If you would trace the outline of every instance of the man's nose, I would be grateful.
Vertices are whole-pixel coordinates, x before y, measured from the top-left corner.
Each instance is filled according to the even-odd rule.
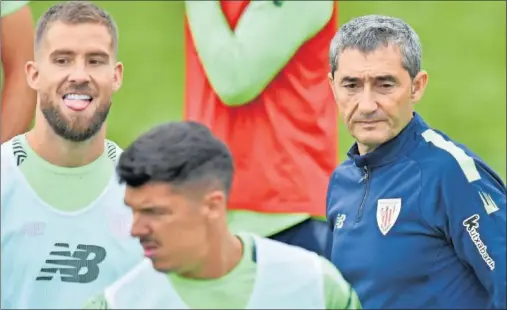
[[[378,106],[377,102],[376,102],[374,94],[370,91],[369,90],[365,90],[361,96],[361,97],[358,103],[357,111],[362,114],[365,115],[369,115],[373,113],[377,110]]]
[[[131,236],[136,238],[145,236],[149,234],[149,230],[148,226],[144,220],[139,216],[138,215],[134,215],[133,222],[131,228]]]
[[[70,83],[71,82],[76,84],[80,84],[85,83],[90,81],[90,76],[85,66],[83,65],[76,65],[72,70],[68,78]]]

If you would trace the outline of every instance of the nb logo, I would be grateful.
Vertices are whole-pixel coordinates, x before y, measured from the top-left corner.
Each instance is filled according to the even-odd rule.
[[[341,213],[337,215],[335,223],[335,229],[341,229],[343,226],[346,219],[346,215]]]
[[[61,281],[71,283],[89,283],[94,281],[98,278],[99,272],[99,264],[106,258],[106,252],[104,248],[94,245],[85,245],[79,244],[73,254],[69,249],[69,244],[65,243],[56,243],[54,246],[62,249],[50,252],[50,258],[45,261],[46,265],[51,265],[55,267],[51,267],[47,266],[40,269],[41,274],[36,279],[36,281],[51,281],[55,275],[59,272]]]

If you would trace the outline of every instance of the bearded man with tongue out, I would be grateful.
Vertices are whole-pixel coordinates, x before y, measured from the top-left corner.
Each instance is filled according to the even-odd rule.
[[[120,185],[114,171],[121,149],[114,143],[105,139],[105,122],[111,105],[113,93],[120,89],[124,66],[116,59],[118,42],[117,26],[111,17],[101,9],[89,2],[73,1],[54,5],[41,17],[37,25],[34,45],[35,61],[28,62],[25,69],[28,83],[37,93],[37,106],[35,126],[31,131],[13,138],[1,146],[1,203],[2,207],[1,226],[1,308],[22,309],[79,309],[87,299],[104,289],[142,259],[142,248],[129,233],[132,215],[123,203],[124,187]]]

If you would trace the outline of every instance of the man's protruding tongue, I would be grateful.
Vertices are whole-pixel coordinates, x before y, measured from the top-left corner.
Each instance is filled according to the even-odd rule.
[[[68,94],[70,95],[65,95],[63,99],[65,105],[69,108],[76,111],[81,111],[85,109],[91,102],[92,99],[91,96],[80,94]]]

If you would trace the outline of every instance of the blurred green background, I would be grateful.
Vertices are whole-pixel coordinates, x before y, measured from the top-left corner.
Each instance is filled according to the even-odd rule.
[[[429,84],[423,100],[418,104],[417,109],[430,125],[445,132],[456,140],[465,144],[485,159],[505,180],[506,172],[506,3],[501,1],[343,1],[339,5],[339,22],[343,23],[357,16],[369,14],[382,14],[400,17],[413,26],[418,33],[423,44],[423,67],[429,74]],[[184,87],[184,3],[179,1],[99,1],[99,5],[109,11],[117,21],[120,31],[120,59],[125,65],[125,74],[123,88],[115,97],[112,111],[108,124],[108,136],[124,147],[141,133],[161,122],[181,119]],[[340,124],[340,158],[344,158],[352,140]],[[37,1],[30,4],[36,19],[48,8],[57,1]]]

